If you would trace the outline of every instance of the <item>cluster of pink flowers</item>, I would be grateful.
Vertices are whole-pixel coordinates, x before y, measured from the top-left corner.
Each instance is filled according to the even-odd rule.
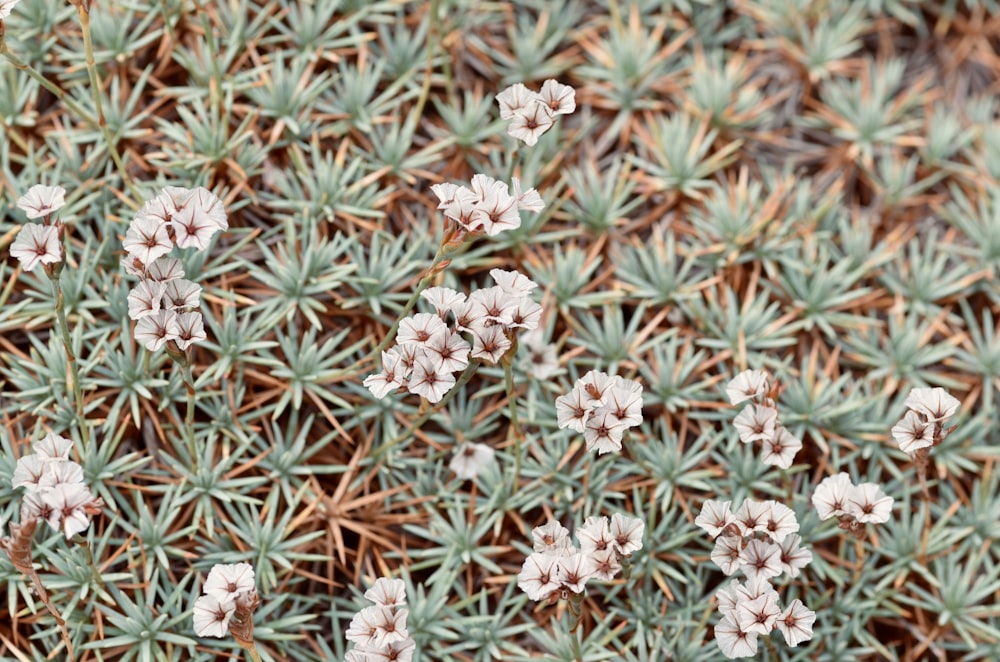
[[[347,639],[355,644],[354,648],[346,653],[345,662],[410,662],[413,658],[416,643],[409,635],[407,628],[408,609],[405,608],[406,601],[404,581],[397,579],[379,578],[363,596],[375,604],[363,609],[355,615],[346,633]]]
[[[893,426],[891,433],[901,450],[912,455],[939,445],[955,427],[944,429],[944,422],[953,416],[960,404],[959,400],[940,387],[935,388],[913,388],[906,399],[905,404],[908,410],[902,419]]]
[[[197,635],[221,638],[226,636],[232,627],[235,636],[237,628],[244,629],[248,627],[252,632],[252,613],[261,602],[255,587],[255,572],[250,564],[242,562],[234,564],[217,564],[213,566],[204,584],[203,595],[198,598],[193,609],[194,630]]]
[[[559,428],[569,428],[584,435],[587,451],[596,449],[599,454],[621,450],[624,433],[628,429],[639,425],[642,421],[642,402],[643,386],[637,381],[609,375],[601,371],[591,370],[575,382],[571,392],[556,399],[557,420]]]
[[[572,594],[583,594],[587,580],[611,581],[621,570],[623,561],[642,548],[645,523],[640,519],[616,514],[611,517],[589,517],[576,532],[580,547],[573,546],[568,529],[554,520],[532,530],[533,552],[526,559],[518,576],[518,585],[532,600],[540,601],[550,597],[565,598]]]
[[[443,287],[430,287],[420,294],[434,306],[436,313],[417,313],[400,321],[394,347],[382,352],[382,371],[365,378],[364,384],[376,398],[382,399],[390,392],[405,386],[409,392],[420,395],[432,403],[438,403],[456,383],[454,373],[464,371],[472,357],[495,365],[512,349],[515,333],[520,329],[533,329],[538,326],[543,308],[529,297],[538,284],[518,272],[493,269],[490,274],[498,285],[477,290],[468,295]],[[468,333],[472,339],[471,345],[461,334]],[[452,325],[447,321],[451,315]]]
[[[430,186],[439,201],[438,209],[442,211],[445,217],[455,222],[459,236],[452,237],[452,242],[458,242],[467,234],[481,233],[493,237],[504,231],[518,228],[521,224],[520,211],[529,211],[537,214],[544,209],[544,203],[534,187],[522,192],[520,180],[514,176],[510,189],[506,183],[483,174],[477,174],[472,177],[470,187],[461,186],[451,183],[441,183]]]
[[[855,486],[847,473],[841,472],[835,475],[826,477],[816,488],[812,497],[812,502],[820,518],[824,520],[837,517],[840,528],[851,531],[859,538],[864,535],[864,526],[869,523],[877,524],[887,522],[891,514],[894,498],[885,495],[877,483],[862,483]]]
[[[748,400],[755,400],[747,405],[738,413],[733,422],[743,443],[748,444],[759,441],[762,445],[760,458],[763,463],[785,469],[790,467],[795,456],[802,447],[802,442],[778,422],[778,411],[774,401],[769,397],[770,389],[768,372],[761,370],[747,370],[742,372],[728,383],[726,391],[732,405],[737,405]]]
[[[128,310],[130,318],[136,322],[135,339],[151,351],[156,351],[168,343],[179,352],[206,338],[200,307],[201,286],[185,278],[179,259],[167,257],[174,247],[205,250],[215,233],[228,228],[227,218],[221,200],[205,188],[188,189],[177,187],[166,187],[159,196],[147,202],[131,222],[122,244],[129,255],[122,263],[127,272],[143,280],[128,294]]]
[[[51,216],[65,205],[65,189],[59,186],[33,185],[27,194],[18,199],[17,206],[26,212],[28,219],[43,218],[44,223],[27,223],[22,226],[9,249],[11,256],[18,259],[25,271],[32,271],[38,264],[47,265],[60,263],[63,258],[61,231],[62,226],[58,219],[48,222]]]
[[[74,442],[51,432],[33,444],[33,452],[20,458],[13,473],[12,488],[26,487],[21,514],[21,526],[25,525],[29,520],[45,520],[54,530],[62,531],[67,539],[88,528],[90,521],[90,516],[101,512],[103,500],[94,496],[84,481],[83,471],[80,465],[68,457]]]
[[[811,639],[815,614],[796,599],[783,610],[779,604],[779,595],[770,582],[784,573],[794,579],[812,559],[812,552],[800,547],[799,525],[793,511],[775,500],[759,501],[747,499],[735,513],[730,510],[731,501],[706,500],[695,523],[717,541],[710,557],[728,577],[740,570],[746,578],[745,582],[732,581],[716,593],[722,619],[715,629],[715,638],[722,652],[729,658],[747,657],[757,654],[757,636],[768,636],[775,627],[781,631],[789,646]]]
[[[553,126],[555,117],[564,114],[570,114],[576,110],[575,91],[572,87],[561,84],[552,78],[544,82],[540,92],[533,91],[520,83],[510,86],[497,95],[501,119],[511,120],[506,133],[530,146],[535,145],[539,137]]]

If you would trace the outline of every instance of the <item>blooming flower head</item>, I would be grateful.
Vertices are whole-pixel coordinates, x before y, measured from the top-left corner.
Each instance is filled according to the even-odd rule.
[[[859,523],[884,523],[890,518],[894,499],[883,493],[879,485],[874,483],[862,483],[854,488],[848,497],[847,510]]]
[[[617,550],[624,556],[628,556],[643,547],[643,536],[646,524],[639,518],[624,516],[618,513],[612,515],[609,525],[610,532]]]
[[[54,226],[28,223],[23,225],[9,249],[11,255],[20,261],[25,271],[31,271],[39,264],[49,264],[62,262],[62,248],[59,230]]]
[[[197,636],[224,638],[228,632],[229,624],[236,609],[235,600],[231,597],[225,597],[221,598],[217,595],[207,594],[199,597],[195,602],[193,615],[194,623],[194,631]]]
[[[204,328],[203,317],[201,313],[197,311],[192,311],[177,315],[178,336],[175,341],[178,348],[182,350],[187,350],[193,344],[204,341],[207,337]]]
[[[497,94],[496,99],[500,108],[500,118],[506,120],[512,119],[516,112],[524,109],[531,105],[535,104],[539,99],[538,94],[534,92],[521,83],[515,83]]]
[[[168,341],[178,339],[180,332],[177,315],[174,311],[166,310],[160,310],[156,312],[142,317],[137,321],[134,333],[137,341],[141,343],[150,351],[156,351],[164,346]]]
[[[730,381],[726,387],[726,392],[731,404],[736,405],[744,401],[766,394],[769,390],[768,373],[762,370],[747,370],[740,373]]]
[[[548,79],[544,83],[538,95],[539,101],[544,104],[552,115],[567,114],[574,112],[576,107],[575,98],[575,92],[574,88],[560,83],[553,79]]]
[[[912,453],[923,448],[933,447],[934,442],[934,423],[927,420],[914,410],[906,411],[903,418],[892,427],[890,432],[902,451]]]
[[[758,646],[758,636],[757,632],[742,629],[737,622],[733,614],[727,614],[714,629],[715,639],[720,649],[727,658],[733,659],[752,656],[756,655]]]
[[[381,577],[365,592],[364,597],[377,605],[387,607],[400,606],[406,604],[405,584],[403,580]]]
[[[484,467],[494,461],[495,452],[493,448],[484,444],[464,442],[457,450],[448,467],[455,473],[458,478],[465,480],[471,480],[477,477]]]
[[[210,571],[203,588],[203,592],[207,595],[213,595],[222,600],[228,597],[235,598],[239,594],[247,592],[255,588],[254,578],[255,574],[253,568],[249,563],[242,562],[234,564],[215,564]]]
[[[534,552],[527,557],[518,576],[518,587],[526,593],[530,599],[537,601],[543,600],[560,588],[561,584],[558,579],[558,561],[560,557],[542,552]]]
[[[169,236],[166,225],[156,216],[140,214],[132,220],[122,243],[129,255],[144,265],[149,265],[158,258],[164,256],[172,250],[173,243]]]
[[[545,524],[532,529],[533,548],[535,552],[552,554],[556,556],[561,556],[575,551],[570,538],[569,531],[556,520],[551,520]]]
[[[816,488],[812,497],[812,502],[821,520],[824,520],[846,514],[848,510],[848,499],[854,486],[847,473],[841,472],[835,475],[826,477]]]
[[[904,402],[907,407],[927,417],[928,422],[942,422],[953,416],[961,402],[942,388],[913,388]]]
[[[807,609],[800,599],[795,599],[780,615],[776,621],[776,627],[782,634],[787,644],[794,647],[803,641],[811,639],[813,634],[812,627],[816,618],[815,612]]]
[[[750,443],[757,440],[766,441],[774,438],[777,419],[777,411],[774,407],[752,404],[747,404],[735,418],[733,423],[739,433],[740,439],[743,443]]]
[[[772,438],[765,438],[762,443],[761,461],[765,464],[785,469],[790,467],[795,456],[802,447],[802,441],[793,435],[783,425],[777,425]]]
[[[165,283],[152,280],[143,280],[129,292],[127,297],[129,318],[133,320],[137,320],[143,317],[157,313],[161,310],[161,304],[166,287]]]
[[[704,502],[700,513],[695,520],[695,524],[707,532],[713,538],[717,537],[731,524],[735,523],[735,517],[730,509],[731,501],[720,501],[711,499]]]
[[[516,111],[515,111],[507,130],[508,134],[530,146],[535,145],[541,135],[554,125],[552,114],[543,103],[536,102]]]
[[[65,197],[66,190],[60,186],[49,186],[37,184],[32,186],[26,194],[19,198],[16,204],[21,209],[25,211],[28,218],[33,219],[46,216],[60,209],[66,204]],[[0,18],[4,18],[13,6],[10,0],[0,0]]]

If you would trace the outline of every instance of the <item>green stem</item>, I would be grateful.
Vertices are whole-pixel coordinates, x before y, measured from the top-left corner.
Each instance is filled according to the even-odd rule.
[[[381,354],[395,338],[400,322],[412,312],[421,293],[430,286],[437,272],[437,268],[444,260],[445,251],[444,247],[448,240],[446,233],[432,263],[428,268],[425,276],[421,279],[394,323],[376,348],[374,354],[377,361],[381,361]]]
[[[505,358],[501,360],[504,368],[504,380],[507,396],[510,415],[510,422],[509,435],[513,434],[515,442],[515,470],[513,486],[517,489],[520,478],[522,459],[522,448],[521,443],[522,439],[517,410],[516,395],[514,391],[512,359]],[[516,344],[511,348],[516,352]]]
[[[200,454],[198,453],[194,425],[194,421],[196,405],[196,392],[193,377],[192,364],[185,351],[180,349],[173,341],[168,341],[165,347],[165,351],[168,355],[180,369],[181,375],[185,385],[187,402],[184,426],[184,434],[186,445],[191,456],[192,466],[195,473],[199,472],[200,460]]]
[[[72,347],[72,342],[64,306],[64,297],[59,278],[58,270],[47,270],[56,298],[56,313],[57,323],[69,366],[69,378],[72,382],[71,387],[73,392],[77,421],[81,434],[81,438],[85,448],[89,448],[89,431],[85,415],[85,408],[77,359]]]
[[[371,451],[373,458],[378,459],[386,452],[404,441],[432,416],[445,407],[465,383],[469,381],[480,363],[478,360],[472,360],[455,384],[436,405],[429,408],[409,425],[405,431],[388,442]]]
[[[117,149],[116,143],[107,125],[103,111],[101,96],[101,86],[94,56],[90,20],[90,12],[85,0],[72,0],[78,9],[84,42],[86,64],[96,110],[98,115],[97,122],[107,144],[111,157],[122,177],[123,182],[135,200],[141,201],[142,197],[133,183],[128,173]]]

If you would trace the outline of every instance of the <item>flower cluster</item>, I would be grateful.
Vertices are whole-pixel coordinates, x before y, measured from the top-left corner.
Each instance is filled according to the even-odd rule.
[[[901,420],[894,425],[891,431],[893,437],[903,451],[910,454],[927,453],[929,449],[940,444],[955,427],[944,429],[944,422],[955,414],[960,402],[943,389],[939,388],[913,388],[904,402],[908,410]]]
[[[770,582],[784,573],[794,579],[812,559],[812,552],[800,547],[799,525],[793,511],[775,500],[757,501],[747,499],[735,513],[730,510],[731,501],[706,500],[695,523],[717,541],[710,557],[728,577],[739,569],[747,579],[743,583],[733,580],[716,594],[722,619],[715,629],[716,642],[728,658],[748,657],[757,654],[757,635],[767,636],[775,627],[781,631],[788,645],[794,646],[811,638],[815,614],[804,606],[800,600],[795,600],[783,610],[779,607],[778,594]]]
[[[239,642],[252,641],[252,613],[261,602],[255,587],[255,572],[249,563],[237,563],[235,564],[216,564],[210,571],[203,588],[203,595],[198,598],[194,606],[193,613],[194,630],[197,636],[222,638],[231,632]]]
[[[517,271],[494,269],[489,272],[498,285],[477,290],[467,296],[453,289],[442,287],[429,288],[420,294],[435,307],[436,313],[418,313],[400,320],[395,346],[382,352],[382,371],[365,378],[364,385],[379,399],[402,386],[436,404],[457,383],[454,373],[462,371],[468,366],[470,358],[496,364],[513,348],[517,329],[533,329],[538,326],[542,310],[541,306],[529,297],[537,284]],[[472,339],[471,345],[461,334],[468,333]],[[451,327],[448,322],[449,313],[453,319]]]
[[[206,338],[202,316],[198,310],[202,288],[191,280],[186,280],[179,259],[167,257],[173,247],[205,249],[216,232],[229,228],[227,218],[220,199],[205,188],[188,189],[177,187],[166,187],[159,196],[147,202],[131,222],[123,242],[128,258],[122,263],[127,272],[140,278],[140,283],[128,294],[128,314],[136,322],[134,338],[152,352],[170,343],[167,348],[180,352]]]
[[[416,644],[407,632],[407,623],[408,611],[405,607],[406,601],[404,581],[397,579],[379,578],[363,596],[375,604],[363,609],[354,616],[346,633],[347,639],[355,644],[354,648],[346,653],[345,662],[408,662],[412,660]]]
[[[785,469],[790,467],[795,456],[802,447],[802,442],[778,422],[778,412],[774,400],[769,397],[770,389],[768,372],[761,370],[747,370],[742,372],[728,383],[726,391],[731,404],[736,405],[748,400],[755,400],[744,407],[735,418],[733,422],[743,443],[748,444],[759,440],[762,445],[760,458],[763,463]]]
[[[74,442],[51,432],[41,440],[33,444],[33,452],[19,459],[13,474],[12,488],[25,487],[21,521],[22,526],[29,520],[45,519],[54,530],[63,531],[67,539],[89,527],[91,515],[100,514],[104,500],[94,496],[84,481],[82,466],[68,457]]]
[[[26,223],[22,226],[9,249],[11,256],[18,259],[25,271],[32,271],[38,264],[47,265],[60,263],[63,258],[61,239],[61,223],[57,220],[51,224]],[[62,208],[65,204],[65,189],[59,186],[51,187],[43,185],[33,185],[27,194],[18,199],[17,206],[26,212],[28,219],[42,218],[47,221],[50,215]]]
[[[864,526],[868,523],[884,523],[890,518],[894,499],[884,494],[877,483],[863,483],[855,486],[847,473],[841,472],[835,475],[826,477],[816,488],[812,497],[812,502],[821,520],[826,520],[834,517],[838,519],[840,528],[851,531],[859,538],[864,535]]]
[[[555,402],[559,427],[571,429],[584,435],[587,451],[596,449],[599,454],[621,450],[624,431],[642,423],[642,385],[637,381],[609,375],[600,371],[592,370],[576,381],[570,393],[558,397]]]
[[[526,559],[518,576],[518,585],[532,600],[540,601],[555,595],[562,598],[583,593],[587,581],[592,578],[607,582],[612,581],[632,554],[642,548],[645,523],[640,519],[616,514],[611,517],[589,517],[576,532],[580,547],[575,547],[570,539],[569,531],[555,520],[532,530],[533,552]]]
[[[555,116],[575,112],[575,89],[550,78],[544,82],[540,92],[532,91],[519,82],[505,89],[497,95],[501,119],[511,120],[507,130],[508,134],[530,146],[535,145],[539,137],[554,125]]]
[[[493,237],[503,231],[517,229],[521,224],[520,211],[529,211],[537,214],[544,209],[544,203],[534,187],[522,192],[520,180],[514,176],[511,188],[506,183],[483,174],[476,174],[471,178],[470,188],[446,182],[433,185],[431,189],[439,201],[438,208],[448,218],[455,222],[456,227],[450,241],[459,244],[467,234],[483,234]]]

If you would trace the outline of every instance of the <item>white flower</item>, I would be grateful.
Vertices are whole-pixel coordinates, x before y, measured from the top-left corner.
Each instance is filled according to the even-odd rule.
[[[732,614],[727,614],[714,629],[715,639],[720,649],[727,658],[732,659],[755,656],[757,652],[758,642],[756,632],[751,632],[741,629]]]
[[[495,268],[489,271],[490,275],[501,289],[502,292],[514,298],[526,297],[537,287],[537,283],[519,272]]]
[[[505,334],[501,325],[472,329],[473,341],[473,347],[470,356],[474,358],[481,358],[496,365],[512,346],[511,340]]]
[[[200,250],[206,249],[215,233],[222,229],[218,215],[209,212],[221,208],[221,203],[217,206],[207,207],[199,202],[201,198],[193,194],[186,203],[171,216],[170,223],[178,247],[183,248],[194,247]],[[225,217],[223,213],[221,221],[225,222]]]
[[[0,20],[1,20],[9,16],[11,12],[14,7],[20,0],[0,0]]]
[[[526,593],[530,599],[537,601],[544,599],[560,588],[560,584],[557,578],[559,557],[547,553],[535,552],[527,557],[518,576],[518,587]]]
[[[206,340],[207,336],[205,332],[202,314],[196,310],[191,312],[182,313],[177,316],[178,336],[175,341],[179,349],[184,350],[196,343]]]
[[[612,548],[608,548],[603,550],[597,550],[583,551],[589,557],[593,570],[593,577],[602,581],[608,582],[613,581],[615,577],[621,570],[621,566],[618,553]]]
[[[235,599],[237,595],[255,589],[254,579],[255,575],[252,565],[244,562],[233,564],[215,564],[210,571],[203,588],[203,594],[216,596],[220,601],[229,598]]]
[[[364,378],[363,385],[377,398],[382,399],[390,392],[403,385],[403,378],[406,372],[401,360],[400,353],[395,348],[382,352],[382,371]]]
[[[821,521],[848,513],[848,498],[851,494],[854,487],[848,474],[843,471],[835,475],[826,477],[816,488],[811,499]]]
[[[477,174],[472,177],[472,190],[479,198],[473,210],[471,220],[468,226],[470,231],[475,231],[480,229],[489,236],[495,236],[501,232],[518,228],[521,224],[521,220],[516,199],[510,195],[507,185],[481,174]]]
[[[172,250],[173,244],[168,234],[166,225],[157,216],[140,214],[131,221],[122,244],[129,255],[146,265],[150,265],[158,258],[164,256]]]
[[[536,102],[515,111],[507,130],[508,134],[530,146],[535,145],[542,134],[552,127],[553,121],[551,112],[545,104],[540,102]]]
[[[563,556],[576,551],[571,542],[568,530],[555,520],[551,520],[544,525],[532,529],[533,548],[534,552],[550,554],[556,556]]]
[[[799,525],[793,510],[781,503],[773,500],[769,500],[764,503],[769,507],[765,519],[765,531],[771,538],[774,542],[781,543],[787,536],[796,532],[799,530]]]
[[[726,386],[726,392],[731,404],[736,405],[746,400],[765,394],[769,391],[768,372],[761,370],[745,370],[732,379]]]
[[[878,484],[872,483],[862,483],[854,488],[849,494],[847,504],[847,511],[860,523],[885,523],[891,515],[894,499],[883,493]]]
[[[526,108],[529,104],[533,105],[540,99],[539,95],[521,83],[515,83],[497,94],[496,99],[500,108],[500,118],[506,120],[512,119],[516,111]]]
[[[558,373],[560,369],[557,352],[555,345],[545,342],[542,329],[537,327],[519,336],[519,346],[527,348],[528,354],[519,361],[521,368],[537,380],[545,380]]]
[[[147,275],[149,279],[161,282],[165,282],[184,277],[185,275],[182,265],[179,259],[162,257],[147,265]]]
[[[722,501],[709,499],[705,501],[699,514],[694,523],[699,527],[706,531],[713,538],[719,536],[726,527],[735,522],[735,517],[730,509],[731,501]]]
[[[642,386],[633,380],[627,380],[631,383],[627,385],[623,379],[617,378],[613,384],[604,394],[602,401],[604,406],[615,420],[626,427],[634,427],[642,423]],[[633,387],[638,384],[638,391]]]
[[[453,310],[462,304],[466,301],[466,295],[453,289],[445,287],[431,287],[422,291],[420,296],[431,303],[435,308],[439,316],[443,319],[449,311]]]
[[[928,448],[933,446],[934,438],[934,423],[925,420],[915,411],[911,410],[906,412],[903,418],[892,427],[890,432],[902,451],[912,453],[922,448]]]
[[[609,549],[617,549],[615,538],[611,533],[608,518],[604,517],[588,517],[582,527],[577,528],[576,535],[580,543],[581,550],[585,552],[602,551]]]
[[[172,279],[164,284],[165,288],[162,304],[164,308],[177,311],[187,308],[197,308],[200,304],[200,298],[202,291],[202,287],[192,281],[184,279]]]
[[[574,387],[570,393],[557,397],[555,404],[559,428],[569,428],[579,433],[583,433],[587,422],[595,407],[593,401],[585,391]]]
[[[508,329],[518,328],[530,331],[538,328],[543,310],[540,304],[526,297],[521,297],[517,302],[510,314],[511,319],[507,326]]]
[[[235,611],[235,601],[231,596],[221,599],[215,595],[203,595],[196,600],[193,611],[194,629],[196,636],[224,638],[228,632],[229,624]]]
[[[783,426],[777,424],[773,437],[763,439],[760,460],[765,464],[785,469],[790,467],[795,456],[802,447],[802,442],[794,436]]]
[[[445,334],[436,334],[431,336],[424,345],[425,354],[438,362],[438,372],[459,372],[467,368],[471,347],[468,342],[458,333],[449,331]]]
[[[364,597],[378,605],[386,607],[390,607],[404,605],[406,601],[405,584],[403,580],[381,577],[365,592]]]
[[[642,548],[643,544],[642,540],[645,528],[645,524],[642,519],[624,516],[619,513],[614,513],[611,518],[609,526],[611,535],[614,540],[614,544],[620,554],[624,556],[628,556]]]
[[[370,646],[362,647],[354,650],[362,652],[362,657],[358,658],[361,662],[412,662],[416,643],[412,638],[407,637],[403,639],[378,646]]]
[[[143,280],[130,291],[127,297],[129,318],[133,320],[138,320],[146,316],[154,314],[161,310],[161,305],[166,286],[165,283],[152,280]]]
[[[445,209],[454,202],[457,193],[460,188],[457,184],[443,182],[430,186],[430,189],[439,200],[438,209]]]
[[[454,193],[453,197],[443,208],[443,213],[445,217],[454,221],[460,226],[468,230],[473,230],[472,226],[473,216],[476,210],[479,198],[474,192],[465,187],[458,187]]]
[[[753,580],[759,577],[768,579],[779,576],[782,571],[780,559],[781,550],[778,545],[758,539],[751,539],[740,553],[740,568],[748,579]]]
[[[599,455],[611,452],[619,452],[622,448],[622,442],[625,426],[606,409],[601,408],[594,411],[592,415],[587,419],[584,429],[584,436],[587,451],[596,450]]]
[[[65,204],[65,189],[60,186],[49,186],[37,184],[31,187],[27,193],[18,199],[16,206],[26,212],[27,218],[32,219],[46,216],[62,208]],[[13,5],[9,0],[0,0],[0,19],[8,15]],[[15,4],[19,0],[14,0]]]
[[[905,401],[905,406],[925,416],[932,422],[942,422],[953,416],[961,402],[939,386],[934,388],[915,388],[911,390]]]
[[[733,423],[739,433],[740,438],[743,443],[750,443],[756,440],[767,440],[774,437],[777,418],[777,408],[752,404],[748,404],[734,419]]]
[[[799,547],[802,538],[797,534],[790,534],[778,545],[781,549],[780,560],[782,572],[786,573],[792,578],[796,578],[800,574],[800,570],[811,562],[812,558],[812,553],[807,549]]]
[[[345,634],[348,640],[363,646],[381,647],[405,640],[409,637],[406,624],[409,610],[378,605],[374,605],[363,609],[355,615]]]
[[[740,566],[740,556],[742,549],[742,537],[738,536],[723,536],[716,539],[714,547],[710,555],[711,560],[718,565],[724,574],[728,576],[734,574]]]
[[[62,249],[59,232],[56,227],[34,223],[28,223],[23,225],[9,248],[10,255],[21,261],[24,270],[30,272],[40,263],[44,264],[59,263],[62,259]]]
[[[576,551],[574,553],[560,558],[556,568],[556,579],[564,588],[576,593],[582,593],[585,589],[585,584],[594,574],[594,567],[589,555]]]
[[[560,83],[553,79],[545,80],[538,96],[543,104],[545,104],[552,115],[567,114],[574,112],[576,107],[575,98],[575,92],[574,88]]]
[[[156,351],[161,348],[170,340],[176,340],[179,336],[180,330],[177,313],[167,310],[160,310],[152,314],[145,316],[137,320],[134,333],[136,341],[141,343],[150,351]]]
[[[775,624],[789,646],[796,646],[800,643],[812,639],[812,628],[817,615],[806,607],[801,600],[795,599],[781,614]]]
[[[512,191],[512,195],[515,199],[519,211],[529,211],[533,213],[539,213],[544,209],[545,205],[539,193],[534,188],[530,188],[526,191],[522,191],[520,181],[517,177],[513,177],[511,187]]]
[[[493,462],[495,453],[493,448],[484,444],[464,442],[457,450],[449,464],[449,468],[455,473],[458,478],[465,480],[474,480],[485,466]]]
[[[420,345],[426,345],[429,340],[436,335],[446,336],[450,333],[447,326],[438,315],[430,313],[419,313],[403,318],[399,324],[396,339],[398,345],[413,343]]]
[[[733,615],[734,620],[736,606],[740,596],[737,590],[739,582],[735,580],[731,580],[728,584],[722,586],[716,591],[715,596],[718,606],[719,612],[725,616]]]
[[[60,461],[69,459],[69,453],[73,446],[73,441],[49,431],[44,438],[35,442],[32,446],[33,452],[39,456],[43,461],[48,460],[53,460]]]
[[[84,486],[84,476],[82,468],[79,464],[73,461],[62,460],[60,461],[52,461],[46,462],[46,468],[40,484],[41,487],[52,487],[56,485],[71,485],[78,484]]]
[[[752,600],[739,600],[733,613],[741,630],[745,632],[753,632],[766,636],[774,628],[781,611],[777,605],[777,592],[768,592]]]
[[[409,392],[422,396],[431,404],[439,402],[443,397],[455,384],[456,380],[453,374],[449,372],[437,372],[437,361],[425,355],[419,355],[414,362],[413,369],[407,385]]]
[[[42,481],[47,471],[48,463],[37,454],[33,453],[24,456],[18,459],[12,477],[12,488],[25,487],[30,491],[35,491],[42,487]]]
[[[67,540],[77,533],[81,532],[89,526],[90,520],[88,510],[96,506],[94,497],[87,486],[80,482],[60,483],[44,491],[43,497],[44,503],[52,509],[47,519],[51,527],[56,530],[63,530]]]
[[[763,502],[750,499],[745,499],[735,514],[736,523],[743,535],[747,536],[751,535],[755,532],[766,532],[771,509],[768,502]]]

